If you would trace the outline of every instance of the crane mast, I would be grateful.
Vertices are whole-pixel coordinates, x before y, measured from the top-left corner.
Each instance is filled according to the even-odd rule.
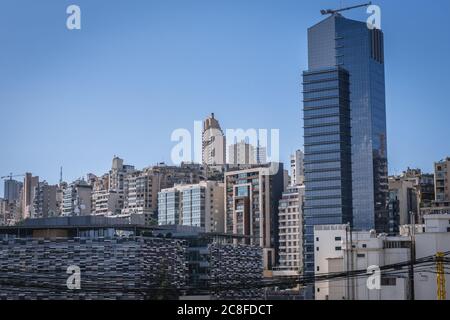
[[[321,10],[321,14],[323,15],[327,15],[328,14],[333,15],[337,13],[354,9],[363,7],[367,7],[373,4],[371,3],[373,2],[369,2],[369,3],[358,5],[353,6],[339,9],[335,10],[331,9]]]
[[[11,174],[7,176],[0,177],[0,179],[5,180],[13,180],[13,178],[18,177],[22,177],[26,176],[23,174],[17,175],[13,175],[13,173],[9,173]]]

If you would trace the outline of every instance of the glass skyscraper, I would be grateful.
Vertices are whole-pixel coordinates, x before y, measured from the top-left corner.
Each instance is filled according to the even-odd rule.
[[[337,13],[308,29],[308,40],[309,70],[303,74],[304,90],[305,180],[305,236],[304,240],[305,272],[314,272],[314,262],[313,231],[314,225],[350,223],[355,230],[366,230],[375,229],[379,232],[386,232],[387,224],[388,177],[387,168],[385,90],[383,32],[376,29],[370,30],[366,23],[348,19]]]
[[[304,238],[305,270],[314,273],[314,225],[335,224],[344,224],[352,221],[352,184],[351,161],[351,142],[349,73],[340,67],[330,68],[304,72],[303,76],[304,98],[304,127],[305,149],[304,167],[306,192],[305,197],[304,217],[305,225]]]

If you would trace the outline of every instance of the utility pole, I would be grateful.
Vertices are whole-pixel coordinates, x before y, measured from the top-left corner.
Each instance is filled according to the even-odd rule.
[[[436,264],[437,284],[437,299],[440,300],[446,300],[446,281],[445,277],[444,258],[444,253],[440,252],[439,251],[436,255]]]
[[[354,300],[355,298],[355,293],[354,289],[355,285],[354,280],[350,273],[353,272],[354,267],[353,262],[353,251],[352,230],[351,225],[349,222],[346,227],[346,255],[347,257],[346,262],[347,276],[346,280],[347,284],[347,288],[346,292],[348,300]]]
[[[349,301],[350,299],[350,286],[349,267],[349,246],[348,248],[349,240],[348,233],[350,224],[347,224],[346,229],[346,251],[345,250],[346,256],[346,268],[347,272],[346,283],[346,296]]]
[[[351,269],[352,273],[354,270],[354,259],[353,240],[352,229],[351,224],[349,224],[350,232],[350,253],[351,262],[350,260]],[[351,300],[355,300],[355,279],[352,274],[351,281]]]
[[[411,227],[411,237],[410,254],[411,258],[410,261],[409,276],[410,288],[410,292],[409,299],[413,301],[415,300],[415,292],[414,271],[414,266],[416,262],[415,243],[415,216],[413,211],[410,211]]]

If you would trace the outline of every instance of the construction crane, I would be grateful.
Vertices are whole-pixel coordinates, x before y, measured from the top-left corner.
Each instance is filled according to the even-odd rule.
[[[25,175],[23,174],[17,175],[13,175],[13,173],[9,173],[11,174],[7,176],[0,177],[0,179],[5,180],[13,180],[13,178],[20,177],[25,177]]]
[[[333,15],[340,12],[345,11],[346,11],[362,7],[367,7],[373,4],[371,3],[373,2],[369,2],[369,3],[358,5],[353,6],[345,8],[334,10],[333,9],[321,10],[321,14],[323,15],[327,15],[328,14]]]
[[[437,284],[437,299],[440,300],[446,300],[446,281],[445,276],[444,257],[444,253],[440,252],[439,251],[436,255],[436,264]]]

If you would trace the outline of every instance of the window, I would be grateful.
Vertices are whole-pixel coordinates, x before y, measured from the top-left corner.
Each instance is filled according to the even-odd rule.
[[[317,237],[316,239],[317,243],[319,241],[319,237]]]
[[[335,241],[340,241],[343,239],[340,237],[335,237]]]
[[[320,267],[318,265],[316,269],[319,273],[320,270]]]
[[[335,247],[335,251],[341,251],[342,249],[342,247]]]
[[[404,248],[410,248],[410,242],[406,241],[385,241],[384,244],[384,248],[387,249]]]
[[[364,254],[357,254],[357,258],[364,258],[367,256]]]
[[[396,286],[396,278],[388,278],[384,277],[384,279],[382,276],[381,281],[381,286]]]
[[[319,247],[318,248],[317,246],[316,251],[319,252]]]
[[[362,248],[367,248],[367,246],[368,245],[364,244],[363,243]]]

